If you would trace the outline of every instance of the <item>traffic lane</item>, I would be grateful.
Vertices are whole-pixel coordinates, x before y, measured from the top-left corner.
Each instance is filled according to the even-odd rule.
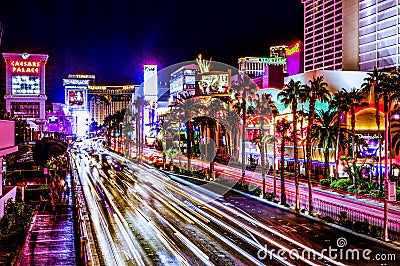
[[[133,172],[132,178],[124,179],[130,181],[136,184],[134,190],[130,189],[127,190],[127,195],[130,199],[136,198],[136,203],[140,204],[141,212],[145,213],[149,223],[153,223],[159,228],[163,228],[163,234],[167,234],[169,238],[173,240],[173,245],[178,247],[185,253],[190,265],[204,265],[188,247],[187,243],[182,243],[182,239],[178,236],[183,235],[191,241],[218,265],[240,265],[237,255],[232,255],[224,254],[225,246],[221,248],[221,243],[217,243],[211,238],[189,223],[175,212],[165,206],[166,200],[162,201],[163,195],[157,195],[153,194],[153,190],[160,192],[165,190],[164,186],[154,178],[151,169],[146,169],[136,166]],[[175,230],[170,229],[172,225]],[[124,175],[128,174],[126,170]],[[193,245],[189,242],[189,246]]]
[[[119,236],[117,232],[113,230],[111,221],[107,211],[104,202],[100,201],[92,184],[93,174],[92,169],[88,168],[84,161],[78,157],[75,161],[77,164],[77,168],[82,185],[82,189],[86,199],[88,211],[90,209],[90,217],[96,237],[98,250],[98,254],[106,265],[123,265],[129,263],[129,258],[128,260],[125,255],[119,252],[127,247],[119,240]]]
[[[130,195],[125,193],[122,189],[117,188],[113,182],[113,179],[109,179],[105,186],[112,195],[113,204],[117,207],[119,212],[121,213],[124,224],[126,223],[128,233],[141,257],[146,263],[151,265],[155,264],[170,265],[179,265],[181,264],[174,254],[170,252],[170,250],[159,238],[157,234],[150,225],[147,220],[138,213],[141,203]],[[118,179],[118,174],[114,177]]]
[[[351,250],[356,249],[361,252],[364,250],[371,250],[371,256],[374,254],[395,254],[397,266],[400,259],[400,252],[377,243],[331,227],[315,221],[311,220],[306,217],[282,210],[254,199],[248,198],[236,192],[232,191],[224,195],[224,200],[239,209],[247,213],[259,221],[270,226],[282,233],[320,252],[325,249],[334,248],[338,249],[338,238],[346,239],[347,244],[341,249]],[[351,264],[358,265],[360,261],[342,260],[346,264]],[[375,265],[381,265],[381,262],[375,261]],[[396,265],[393,261],[386,265]],[[364,260],[364,262],[372,263],[370,261]]]
[[[153,195],[150,199],[146,198],[145,199],[149,204],[153,210],[156,210],[162,214],[163,218],[173,225],[177,230],[195,244],[202,252],[206,254],[215,265],[242,265],[243,263],[249,265],[249,262],[242,256],[238,254],[223,242],[214,236],[207,230],[199,226],[197,221],[192,224],[187,221],[194,218],[189,218],[185,213],[180,212],[181,216],[177,215],[177,212],[172,211],[166,207],[166,204],[172,206],[175,210],[177,207],[173,205],[173,202],[166,198],[159,192],[163,192],[157,189],[156,186],[150,185],[159,182],[153,179],[151,182],[147,182],[143,184],[148,192],[148,196],[152,194],[152,190],[157,190],[157,193]],[[171,238],[175,238],[178,245],[180,245],[179,239],[176,239],[176,234],[171,235],[171,232],[162,220],[158,219],[158,225],[163,226],[170,235]],[[151,175],[147,178],[151,180]]]
[[[165,195],[170,196],[171,191],[164,191],[165,187],[159,179],[155,178],[151,173],[151,171],[146,171],[148,175],[143,174],[139,175],[140,179],[144,178],[147,182],[136,181],[140,188],[148,191],[148,193],[140,194],[143,199],[151,205],[151,209],[161,213],[165,217],[170,217],[166,220],[179,230],[179,234],[183,234],[206,254],[215,265],[243,265],[241,264],[247,265],[251,264],[247,259],[230,248],[225,242],[211,234],[209,230],[199,226],[199,223],[190,224],[187,219],[182,218],[182,216],[177,216],[177,213],[166,208],[166,204],[170,205],[174,204]],[[220,232],[228,235],[230,239],[234,238],[231,233],[224,232]],[[165,223],[159,219],[159,225],[165,227]],[[148,195],[152,195],[155,190],[158,192],[148,199]],[[164,182],[172,180],[162,178]],[[170,236],[176,239],[176,234]],[[239,243],[238,245],[243,248],[243,244]],[[254,257],[258,251],[255,249]],[[271,263],[277,263],[271,260]],[[172,184],[170,185],[174,186],[177,184]],[[249,244],[246,248],[250,248]],[[167,211],[160,211],[167,209]],[[177,241],[179,245],[179,238]],[[177,206],[174,207],[176,210]]]

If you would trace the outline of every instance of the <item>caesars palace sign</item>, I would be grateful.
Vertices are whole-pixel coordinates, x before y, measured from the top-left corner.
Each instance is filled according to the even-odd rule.
[[[12,72],[15,73],[34,73],[38,74],[39,73],[39,69],[41,65],[41,63],[37,61],[36,62],[32,61],[25,61],[13,60],[9,63],[12,67]]]

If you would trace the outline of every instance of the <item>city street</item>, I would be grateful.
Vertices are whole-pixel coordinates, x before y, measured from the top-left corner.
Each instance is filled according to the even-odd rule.
[[[362,221],[367,218],[372,225],[377,225],[382,226],[383,222],[383,203],[377,200],[348,196],[329,190],[323,189],[316,184],[313,188],[314,211],[325,216],[336,218],[341,211],[345,211],[349,217],[354,217],[354,219]],[[389,231],[391,239],[396,240],[400,240],[400,207],[396,204],[389,204]],[[230,180],[234,182],[240,181],[242,174],[241,169],[237,168],[230,164],[226,165],[215,163],[215,170],[221,179]],[[245,183],[262,188],[262,177],[260,173],[246,170]],[[300,198],[300,208],[308,209],[308,186],[305,182],[300,182],[299,190]],[[286,181],[286,193],[287,203],[294,205],[295,199],[295,186],[291,176]],[[196,158],[192,158],[191,163],[193,167],[203,169],[209,169],[209,164]],[[274,190],[273,185],[274,181],[272,175],[266,175],[266,193],[273,193]],[[187,166],[187,159],[184,155],[179,158],[175,158],[174,163],[178,165]],[[277,172],[277,179],[276,198],[280,201],[280,176]],[[146,149],[146,153],[155,155],[160,154],[156,149]]]
[[[125,163],[130,167],[121,171],[116,171],[111,168],[100,167],[90,155],[83,153],[75,158],[80,167],[80,179],[85,179],[88,185],[87,195],[90,201],[99,203],[97,209],[90,209],[98,214],[92,218],[99,239],[108,239],[99,236],[106,234],[110,241],[100,241],[101,252],[107,265],[114,261],[125,264],[156,265],[160,264],[179,265],[183,264],[198,265],[249,265],[276,264],[297,265],[307,264],[356,265],[366,258],[351,258],[339,255],[338,247],[352,251],[371,250],[370,255],[387,254],[392,259],[400,256],[399,252],[344,232],[269,205],[255,199],[249,198],[232,191],[222,196],[217,186],[212,186],[216,191],[208,191],[205,186],[197,186],[175,176],[169,178],[152,167],[134,164],[117,155],[107,153],[113,160]],[[338,254],[328,254],[324,249],[331,249]],[[339,240],[346,241],[344,246],[338,246]],[[302,256],[302,252],[307,252],[315,256]],[[371,265],[382,265],[378,262]]]

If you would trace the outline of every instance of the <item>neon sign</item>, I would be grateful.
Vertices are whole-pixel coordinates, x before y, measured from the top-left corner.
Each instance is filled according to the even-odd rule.
[[[63,79],[63,86],[71,85],[88,86],[89,86],[89,80],[83,79]]]
[[[286,48],[285,51],[287,56],[289,56],[296,53],[300,52],[300,47],[299,43],[296,43],[293,47],[289,48]]]
[[[284,58],[260,58],[261,63],[262,62],[271,63],[277,63],[282,64],[286,62],[286,59]]]
[[[10,64],[12,67],[12,72],[15,73],[34,73],[38,74],[39,72],[39,67],[41,66],[41,62],[27,61],[12,60],[10,63]]]

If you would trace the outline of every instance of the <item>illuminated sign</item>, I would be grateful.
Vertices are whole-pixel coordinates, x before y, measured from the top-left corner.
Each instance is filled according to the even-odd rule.
[[[282,64],[286,63],[286,59],[284,58],[260,58],[261,63],[262,62],[269,63],[273,63]]]
[[[68,106],[74,108],[83,109],[85,106],[85,101],[86,95],[85,90],[68,90],[67,94],[68,100]]]
[[[185,76],[185,83],[187,84],[191,84],[191,85],[195,84],[195,76]]]
[[[68,78],[75,79],[95,79],[95,75],[83,74],[78,74],[74,75],[70,74],[69,73]]]
[[[152,102],[156,102],[158,99],[158,84],[157,69],[157,65],[144,65],[144,95],[146,100]]]
[[[12,95],[39,95],[40,93],[40,79],[38,76],[18,75],[13,75],[11,79]]]
[[[299,41],[289,46],[285,49],[287,65],[286,70],[289,76],[298,74],[304,72],[304,66],[303,53],[301,52],[303,49],[302,43]]]
[[[287,56],[289,56],[296,53],[300,52],[300,44],[298,43],[297,42],[294,46],[286,48],[286,50],[285,51]]]
[[[379,156],[379,139],[378,134],[368,135],[361,134],[357,134],[358,137],[364,140],[364,143],[360,145],[359,146],[361,153],[360,157],[373,156]],[[383,151],[382,154],[384,154]]]
[[[89,86],[89,80],[85,79],[63,79],[63,86],[73,85],[78,86]]]
[[[50,116],[49,119],[49,123],[57,123],[58,121],[58,117],[56,116]]]
[[[199,82],[199,86],[202,92],[202,94],[221,94],[228,93],[229,85],[230,84],[229,79],[229,74],[206,74],[208,75],[203,75],[201,76],[201,80]]]
[[[41,63],[40,62],[32,61],[31,61],[11,60],[10,64],[12,67],[12,72],[15,73],[34,73],[38,74],[40,70]]]
[[[172,80],[171,79],[170,86],[170,94],[174,94],[183,91],[183,76],[176,78]]]

